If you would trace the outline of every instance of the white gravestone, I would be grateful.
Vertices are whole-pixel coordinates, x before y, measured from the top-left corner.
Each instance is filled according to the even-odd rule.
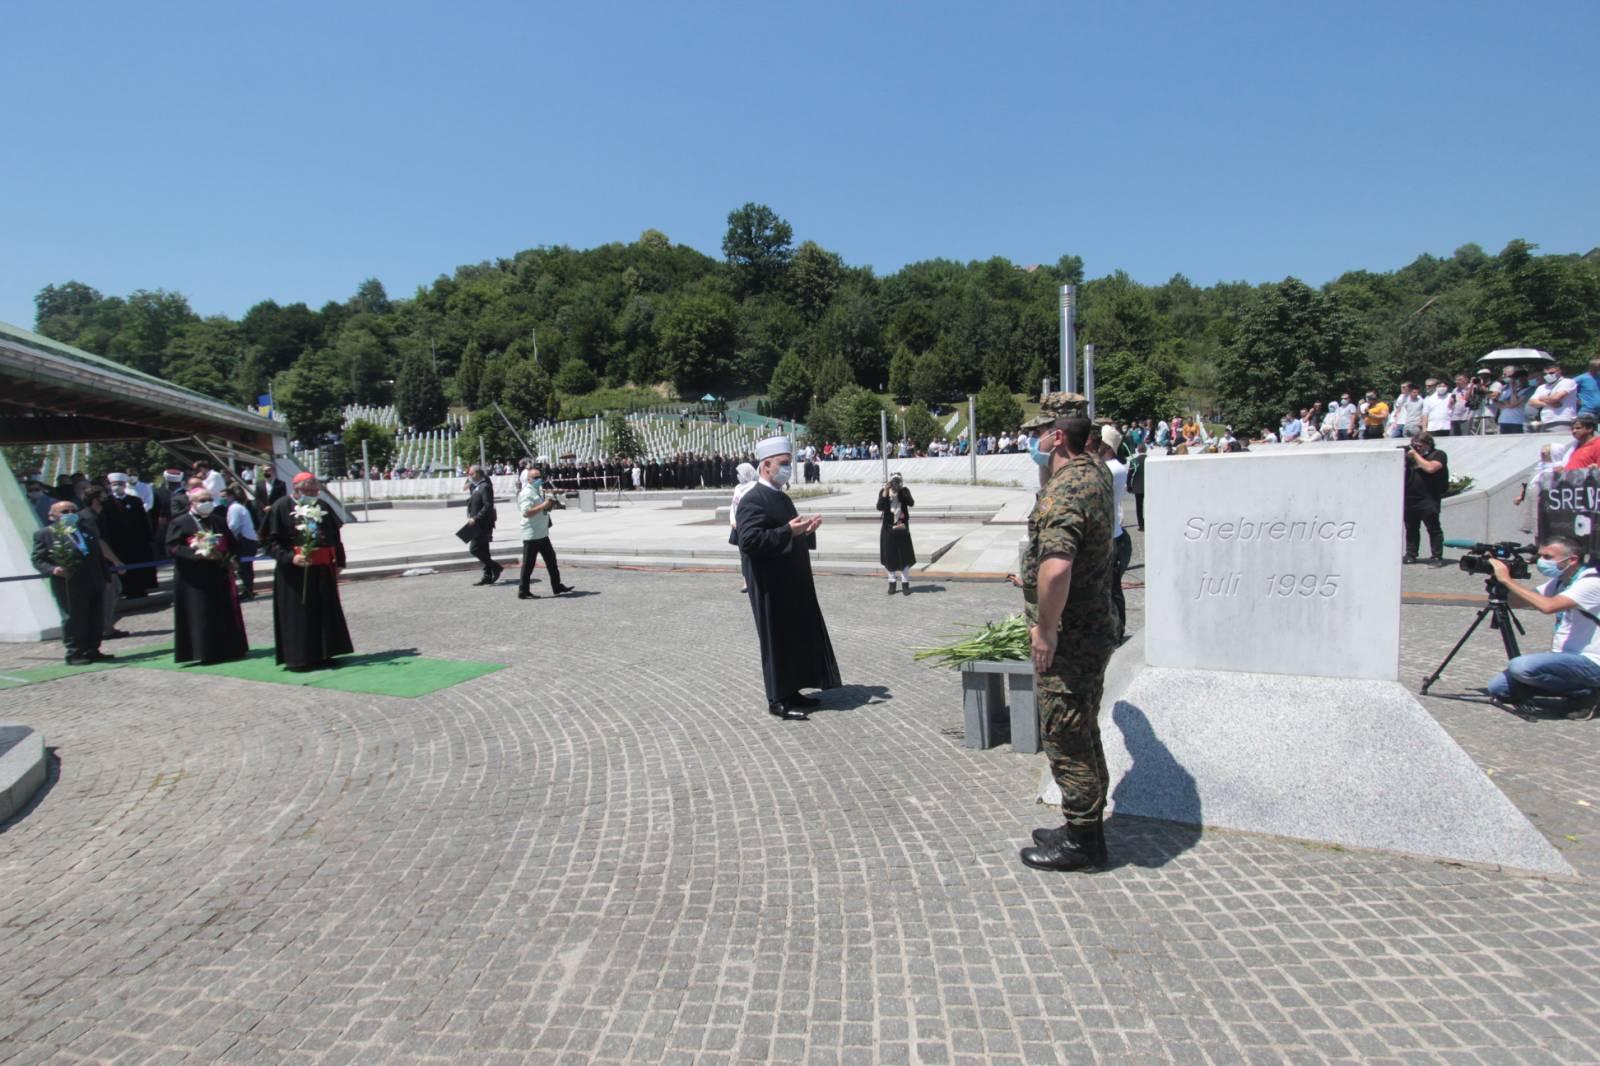
[[[1146,663],[1160,667],[1385,680],[1398,678],[1400,561],[1403,545],[1401,518],[1404,456],[1397,449],[1153,457],[1146,468]]]

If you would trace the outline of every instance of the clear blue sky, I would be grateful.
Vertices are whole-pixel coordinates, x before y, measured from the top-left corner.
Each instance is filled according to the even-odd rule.
[[[1022,264],[1081,254],[1091,278],[1122,268],[1140,280],[1328,280],[1347,268],[1386,270],[1475,241],[1493,252],[1515,236],[1559,252],[1600,246],[1600,164],[1593,51],[1600,38],[1600,3],[1368,3],[710,4],[453,3],[81,4],[13,0],[5,5],[6,61],[0,67],[7,163],[0,171],[0,320],[31,324],[36,290],[74,278],[113,295],[148,287],[181,291],[199,313],[238,316],[261,298],[321,306],[375,275],[398,297],[458,266],[544,244],[631,241],[647,227],[717,256],[728,210],[752,200],[769,204],[806,238],[887,274],[916,259],[1007,257]]]

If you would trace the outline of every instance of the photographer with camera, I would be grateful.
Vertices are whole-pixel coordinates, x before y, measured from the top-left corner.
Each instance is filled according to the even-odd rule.
[[[1509,662],[1506,670],[1489,680],[1485,690],[1495,702],[1518,703],[1535,696],[1588,696],[1600,689],[1600,593],[1600,572],[1584,564],[1581,546],[1574,540],[1560,535],[1549,539],[1538,549],[1537,570],[1550,579],[1537,593],[1515,583],[1505,560],[1491,557],[1487,563],[1512,603],[1557,616],[1551,652],[1517,656]]]
[[[1420,546],[1420,526],[1427,526],[1431,550],[1430,565],[1437,567],[1443,566],[1444,535],[1440,521],[1440,511],[1449,480],[1447,454],[1434,448],[1433,436],[1425,430],[1416,434],[1405,447],[1406,457],[1403,516],[1405,528],[1405,564],[1415,564]]]

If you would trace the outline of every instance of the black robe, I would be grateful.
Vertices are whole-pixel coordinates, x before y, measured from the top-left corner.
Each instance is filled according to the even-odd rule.
[[[150,519],[142,502],[137,495],[127,491],[120,499],[113,494],[104,497],[101,524],[105,541],[123,564],[150,563],[155,558]],[[157,575],[154,568],[146,566],[121,573],[122,592],[124,596],[143,596],[157,585]]]
[[[167,526],[166,547],[174,562],[174,662],[226,662],[246,657],[249,647],[230,562],[237,557],[237,547],[230,537],[224,511],[218,510],[201,520],[192,511],[174,518]],[[201,558],[188,543],[201,529],[220,536],[221,555],[214,559]]]
[[[895,524],[900,507],[880,491],[876,506],[882,515],[880,535],[880,563],[886,570],[899,571],[914,565],[917,561],[909,529],[909,511],[915,504],[908,490],[903,488],[899,490],[905,513],[905,522],[899,525]]]
[[[837,688],[842,682],[816,595],[809,559],[815,537],[796,539],[786,524],[798,514],[788,495],[760,482],[743,496],[738,507],[736,527],[739,547],[749,561],[748,590],[761,650],[766,695],[769,704],[788,698],[804,688]]]
[[[294,557],[302,539],[292,512],[303,500],[291,494],[276,501],[268,510],[261,534],[261,549],[274,558],[274,631],[277,662],[292,669],[318,665],[338,655],[354,652],[339,598],[336,575],[346,564],[338,516],[324,503],[323,518],[316,533],[316,546],[333,549],[335,565],[295,566]]]

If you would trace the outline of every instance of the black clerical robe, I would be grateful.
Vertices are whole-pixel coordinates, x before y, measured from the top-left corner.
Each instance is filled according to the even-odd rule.
[[[816,595],[809,559],[815,537],[794,537],[787,525],[798,514],[787,494],[760,482],[743,495],[735,515],[739,549],[749,559],[748,590],[760,645],[766,694],[769,705],[792,696],[804,688],[835,688],[841,684],[839,671]]]
[[[147,564],[155,559],[150,519],[142,502],[135,494],[128,492],[120,497],[110,495],[104,498],[101,525],[105,541],[124,565]],[[121,573],[122,592],[124,596],[143,596],[157,585],[156,570],[150,566],[140,566]]]
[[[346,565],[339,518],[324,502],[315,533],[314,565],[298,567],[293,562],[303,540],[292,510],[301,503],[310,502],[292,494],[276,501],[268,510],[261,533],[261,549],[274,558],[274,631],[277,662],[294,670],[321,664],[338,655],[354,652],[342,609],[336,582],[337,571]]]
[[[248,654],[248,643],[231,565],[238,555],[226,523],[225,512],[217,510],[202,520],[191,511],[176,517],[167,526],[165,542],[174,567],[174,661],[212,663],[242,659]],[[199,554],[191,541],[202,531],[217,537],[216,554],[210,559]]]

